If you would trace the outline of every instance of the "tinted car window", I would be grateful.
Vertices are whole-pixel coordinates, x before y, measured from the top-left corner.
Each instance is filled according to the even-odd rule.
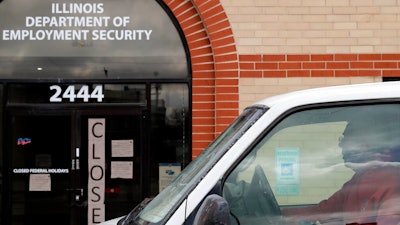
[[[261,141],[228,176],[224,185],[224,195],[230,206],[233,224],[276,224],[278,219],[280,223],[299,224],[349,224],[353,223],[364,224],[368,223],[387,224],[398,224],[400,220],[400,137],[400,104],[385,104],[383,105],[367,105],[314,109],[297,112],[284,119],[267,135]]]

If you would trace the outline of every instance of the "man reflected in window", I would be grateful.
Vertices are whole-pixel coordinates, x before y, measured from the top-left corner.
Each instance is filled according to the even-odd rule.
[[[293,208],[283,209],[282,213],[287,219],[289,223],[302,224],[363,224],[396,225],[400,224],[400,128],[399,121],[382,124],[371,124],[370,120],[366,119],[362,121],[349,123],[339,141],[339,145],[342,149],[343,159],[346,166],[352,169],[355,173],[351,179],[343,185],[343,187],[327,199],[314,206],[309,206],[301,208]]]

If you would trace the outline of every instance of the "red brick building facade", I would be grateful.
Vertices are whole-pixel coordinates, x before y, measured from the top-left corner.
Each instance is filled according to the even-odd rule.
[[[306,87],[357,82],[372,82],[379,81],[384,77],[400,77],[399,64],[400,54],[396,53],[373,52],[359,53],[344,52],[300,53],[296,52],[279,54],[266,52],[262,53],[244,53],[238,52],[238,45],[235,41],[236,37],[232,27],[231,19],[225,10],[224,6],[231,6],[236,3],[229,1],[194,1],[164,0],[178,21],[180,26],[184,33],[189,48],[193,72],[192,76],[193,80],[193,133],[192,137],[193,157],[197,156],[239,113],[241,100],[240,81],[249,78],[300,78],[304,80],[308,78],[310,84]],[[365,3],[355,8],[361,9],[368,7],[372,9],[381,7],[372,3]],[[328,83],[316,83],[312,78],[334,78]],[[275,7],[282,3],[281,8],[289,7],[285,1],[277,1]],[[300,1],[307,5],[320,4],[316,1],[312,2]],[[342,1],[341,9],[351,3]],[[335,2],[330,7],[328,2],[324,7],[336,8]],[[337,13],[343,15],[347,12]],[[256,8],[257,4],[251,7]],[[240,4],[235,8],[240,8]],[[350,10],[347,14],[351,14]]]

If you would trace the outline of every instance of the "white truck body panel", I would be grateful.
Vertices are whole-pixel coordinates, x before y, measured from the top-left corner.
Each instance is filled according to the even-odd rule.
[[[400,82],[387,82],[385,83],[374,83],[353,85],[337,86],[312,89],[285,94],[272,97],[256,102],[254,106],[258,105],[269,108],[267,112],[252,126],[240,138],[218,161],[191,192],[186,196],[186,200],[181,204],[169,219],[166,224],[183,224],[190,214],[197,208],[204,198],[217,183],[235,163],[242,155],[247,148],[253,143],[256,138],[281,116],[292,109],[303,106],[317,104],[353,101],[384,99],[395,99],[399,100],[400,96]],[[119,218],[102,223],[102,225],[116,225]]]

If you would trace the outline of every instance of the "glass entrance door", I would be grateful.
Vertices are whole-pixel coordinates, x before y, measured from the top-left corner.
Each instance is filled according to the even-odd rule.
[[[144,152],[145,144],[144,115],[143,110],[111,109],[107,110],[76,110],[56,111],[13,111],[7,115],[10,129],[8,135],[8,149],[9,167],[12,172],[9,178],[8,216],[6,224],[17,225],[40,224],[45,225],[49,224],[72,225],[95,224],[104,220],[124,215],[137,203],[141,201],[146,194],[145,187],[149,184],[144,177],[148,177],[146,167],[148,158]]]
[[[74,188],[71,183],[70,169],[71,135],[71,116],[37,115],[14,113],[9,118],[10,127],[8,153],[11,159],[10,164],[12,173],[10,179],[10,191],[11,211],[10,216],[11,224],[15,225],[32,224],[56,224],[69,225],[71,221],[69,216],[71,211],[75,210],[73,199],[71,199],[70,192]]]
[[[81,173],[81,185],[85,186],[86,212],[87,218],[83,218],[87,224],[95,224],[101,221],[125,215],[148,194],[146,192],[148,184],[146,177],[149,177],[148,166],[146,162],[148,159],[145,149],[147,136],[143,111],[139,110],[133,110],[129,111],[111,111],[97,112],[94,114],[82,112],[80,117],[81,131],[81,148],[80,159],[81,169],[87,173]]]

